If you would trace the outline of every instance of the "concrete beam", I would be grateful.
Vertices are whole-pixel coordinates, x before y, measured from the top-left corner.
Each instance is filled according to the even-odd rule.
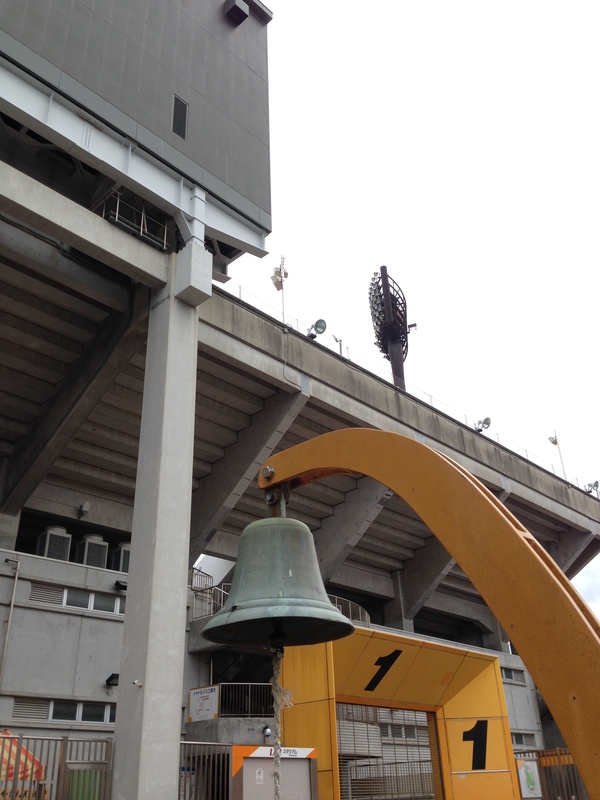
[[[20,512],[14,515],[4,514],[0,513],[0,549],[14,550],[20,521]]]
[[[345,494],[345,502],[334,507],[332,516],[324,519],[320,529],[314,532],[315,545],[321,573],[324,581],[329,581],[336,570],[344,561],[348,554],[359,542],[383,507],[386,501],[394,493],[380,483],[368,477],[364,477],[358,481],[357,488]]]
[[[5,463],[0,495],[0,511],[9,514],[17,514],[66,446],[131,358],[146,341],[148,312],[148,290],[139,284],[131,299],[131,308],[126,314],[109,316],[100,328],[96,337],[73,367],[69,377],[44,415],[40,417],[27,435],[17,442],[12,456]]]
[[[392,573],[392,577],[394,589],[394,597],[384,604],[384,626],[402,630],[414,632],[414,624],[412,619],[407,616],[402,588],[402,576],[403,570],[397,570]]]
[[[346,562],[337,568],[329,581],[327,589],[330,594],[336,594],[336,587],[350,591],[357,592],[383,599],[390,599],[394,597],[393,581],[389,573],[376,572],[361,568]]]
[[[474,624],[482,630],[484,634],[493,634],[497,629],[497,622],[494,616],[490,610],[485,604],[468,600],[450,595],[437,593],[430,596],[425,604],[425,608],[447,614]]]
[[[432,536],[423,548],[414,551],[414,557],[404,563],[401,585],[403,598],[403,609],[407,618],[413,619],[452,568],[456,562],[441,544],[438,539]]]
[[[129,289],[125,282],[117,282],[109,277],[78,264],[75,257],[71,258],[65,252],[64,247],[60,241],[53,241],[47,236],[43,240],[34,234],[8,222],[0,222],[0,257],[28,268],[43,276],[44,281],[55,280],[62,286],[67,287],[117,312],[127,311],[129,307]],[[20,283],[27,290],[27,280],[31,281],[31,275],[21,273]]]
[[[355,364],[349,369],[346,361],[312,346],[304,337],[283,330],[280,324],[264,319],[257,326],[254,313],[216,293],[200,310],[201,348],[234,362],[242,361],[253,374],[285,385],[287,376],[294,376],[296,364],[302,364],[303,372],[312,378],[312,400],[337,409],[349,424],[376,428],[402,434],[419,441],[449,456],[490,487],[500,489],[507,498],[509,493],[517,500],[582,530],[600,534],[600,505],[595,499],[498,444],[485,438],[411,396],[400,393],[388,383],[375,381],[372,376]],[[234,338],[228,330],[237,332]]]
[[[570,530],[560,531],[557,541],[548,543],[547,551],[565,574],[569,574],[570,568],[593,541],[596,537],[591,532],[586,535]]]
[[[310,395],[310,382],[303,379],[301,389],[292,395],[282,391],[266,399],[263,411],[253,416],[249,427],[240,432],[237,442],[226,449],[224,458],[213,465],[211,474],[202,479],[192,498],[192,517],[190,543],[190,567],[194,564],[210,540],[256,476],[259,468],[273,451],[307,402]]]
[[[159,252],[125,232],[118,229],[99,216],[13,168],[4,162],[0,162],[0,203],[5,213],[17,218],[22,222],[71,246],[137,281],[154,288],[164,285],[167,279],[168,255]]]
[[[133,510],[133,505],[124,497],[122,502],[83,492],[80,486],[73,488],[43,481],[36,488],[32,496],[27,499],[24,509],[42,512],[52,518],[59,518],[77,520],[79,507],[87,500],[90,504],[90,509],[86,516],[86,523],[102,526],[127,535],[131,535]]]

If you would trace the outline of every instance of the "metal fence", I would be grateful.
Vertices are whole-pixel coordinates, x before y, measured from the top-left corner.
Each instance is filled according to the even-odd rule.
[[[545,800],[590,800],[588,796],[578,770],[568,749],[556,749],[515,753],[521,784],[521,791],[524,796],[533,796],[532,792],[539,792],[534,795]]]
[[[346,779],[341,774],[342,790],[342,797],[346,800],[367,800],[387,798],[391,800],[401,797],[414,799],[419,798],[430,799],[435,797],[432,764],[431,760],[424,761],[407,761],[391,763],[348,764],[348,773]]]
[[[112,754],[112,740],[75,740],[66,738],[27,737],[6,731],[0,734],[0,800],[87,800],[108,800],[110,791],[110,773]]]
[[[194,587],[194,594],[192,612],[192,619],[199,619],[212,616],[222,609],[227,601],[231,587],[231,583],[225,583],[218,586],[206,586],[200,587],[200,577],[193,579],[198,582]],[[359,605],[351,601],[332,595],[327,595],[331,603],[347,617],[352,621],[362,627],[370,627],[370,618],[368,612]]]
[[[191,742],[181,742],[180,755],[179,800],[229,800],[231,793],[231,745],[222,744]]]
[[[212,616],[222,609],[226,602],[229,595],[231,584],[223,584],[220,586],[208,586],[201,590],[194,590],[192,612],[192,619],[200,619]]]
[[[272,685],[268,683],[224,683],[219,685],[219,717],[270,717],[274,716],[273,704]]]

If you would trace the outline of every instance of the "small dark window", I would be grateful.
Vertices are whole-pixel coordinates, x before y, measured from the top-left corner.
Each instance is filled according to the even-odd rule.
[[[90,594],[89,591],[71,588],[68,588],[65,603],[65,605],[73,607],[88,609],[89,605]]]
[[[174,94],[173,115],[173,121],[172,130],[183,139],[185,139],[187,135],[187,126],[188,104],[175,95]]]
[[[104,724],[105,716],[105,704],[94,703],[90,702],[82,702],[82,707],[81,722]]]
[[[59,701],[55,700],[53,704],[52,717],[53,720],[71,721],[75,721],[77,716],[77,702],[71,701]]]
[[[93,600],[93,609],[97,611],[107,612],[110,613],[114,613],[115,607],[115,596],[107,595],[96,593]]]

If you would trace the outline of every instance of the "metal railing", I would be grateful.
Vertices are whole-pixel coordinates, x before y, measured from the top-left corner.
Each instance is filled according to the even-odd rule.
[[[213,616],[224,606],[229,595],[231,584],[223,584],[220,586],[211,586],[199,591],[194,592],[192,611],[192,619],[200,619]]]
[[[272,685],[268,683],[224,683],[219,685],[219,717],[270,717],[274,716],[273,704]]]
[[[197,568],[193,568],[192,573],[192,583],[191,587],[193,591],[203,591],[213,587],[213,577]]]
[[[231,793],[231,745],[194,742],[181,742],[180,751],[179,800],[229,800]]]
[[[108,800],[110,791],[110,774],[112,755],[112,741],[107,739],[97,740],[75,740],[66,738],[30,737],[6,732],[0,733],[0,798],[26,800],[61,800],[65,798],[72,800]]]
[[[556,800],[560,798],[564,800],[590,800],[569,749],[563,748],[543,750],[522,752],[515,753],[516,762],[523,793],[526,797],[525,792],[537,796],[541,793],[543,800]]]
[[[102,216],[132,234],[140,238],[163,252],[168,249],[168,227],[166,223],[166,215],[163,220],[148,214],[144,202],[140,207],[136,207],[122,199],[120,192],[114,192],[103,204]],[[158,213],[157,209],[154,214]]]
[[[200,619],[212,616],[218,612],[225,605],[231,589],[231,584],[227,583],[220,586],[211,586],[194,592],[192,611],[192,619]],[[351,601],[332,595],[327,595],[332,604],[353,622],[363,627],[370,627],[370,618],[368,612],[359,605]]]
[[[355,623],[362,627],[370,627],[370,617],[367,611],[361,606],[351,601],[331,595],[327,595],[332,604],[354,623]]]

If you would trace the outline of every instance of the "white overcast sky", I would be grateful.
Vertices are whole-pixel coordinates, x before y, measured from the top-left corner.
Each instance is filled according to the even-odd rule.
[[[470,424],[488,415],[493,422],[487,434],[562,475],[561,455],[568,478],[581,486],[600,479],[600,427],[597,420],[600,178],[600,6],[595,2],[384,0],[309,3],[270,0],[269,51],[273,232],[266,241],[270,254],[261,260],[245,257],[232,265],[230,291],[243,286],[242,298],[280,315],[281,299],[269,279],[283,254],[289,275],[284,288],[286,321],[302,328],[323,317],[329,326],[320,343],[337,348],[331,334],[342,340],[342,353],[386,376],[387,366],[375,347],[368,305],[369,279],[383,263],[406,295],[409,320],[419,327],[411,333],[405,371],[408,390]],[[587,569],[576,584],[600,617],[600,562]],[[561,451],[547,440],[556,430]]]

